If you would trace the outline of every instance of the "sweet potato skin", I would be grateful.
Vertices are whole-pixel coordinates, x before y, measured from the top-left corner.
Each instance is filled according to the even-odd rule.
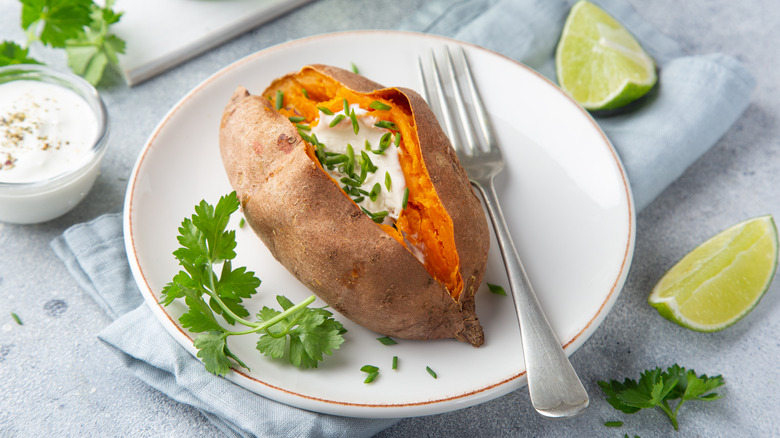
[[[246,89],[238,88],[225,108],[220,129],[220,150],[227,175],[241,202],[246,220],[277,260],[326,303],[349,319],[378,333],[405,339],[430,339],[453,338],[479,346],[485,339],[474,309],[474,294],[481,283],[485,268],[489,243],[488,227],[482,208],[444,133],[424,100],[414,91],[401,88],[385,88],[359,75],[334,67],[315,65],[303,68],[314,70],[357,92],[392,97],[394,101],[409,106],[414,116],[421,151],[433,185],[453,223],[464,288],[455,301],[444,286],[435,280],[412,254],[362,212],[309,156],[295,126],[273,108],[273,103],[261,96],[251,95]],[[269,90],[289,77],[284,76],[270,85]]]

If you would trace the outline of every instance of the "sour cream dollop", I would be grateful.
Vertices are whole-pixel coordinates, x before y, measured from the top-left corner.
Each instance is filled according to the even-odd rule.
[[[0,84],[0,182],[21,183],[43,181],[82,166],[92,158],[94,145],[98,134],[98,121],[94,112],[83,98],[70,89],[50,83],[30,80],[18,80]]]
[[[406,187],[406,181],[399,160],[400,148],[396,146],[396,136],[400,134],[384,128],[374,126],[378,120],[356,104],[349,105],[350,113],[354,112],[359,131],[355,133],[351,117],[342,110],[331,115],[320,112],[319,122],[311,129],[312,138],[322,145],[330,160],[338,160],[340,154],[354,157],[352,176],[361,176],[361,166],[367,165],[364,178],[359,186],[349,185],[355,181],[342,163],[332,165],[322,164],[327,173],[343,187],[355,188],[350,195],[357,205],[374,214],[379,214],[380,220],[385,211],[384,222],[389,223],[398,218],[404,206],[404,194]],[[373,200],[370,193],[379,189]],[[329,126],[338,118],[342,119],[333,126]],[[345,183],[345,178],[351,181]]]

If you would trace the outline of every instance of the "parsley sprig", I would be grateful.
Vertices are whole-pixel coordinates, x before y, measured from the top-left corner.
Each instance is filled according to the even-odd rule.
[[[28,55],[31,44],[38,42],[45,46],[65,50],[71,70],[94,85],[100,81],[107,67],[118,65],[118,54],[124,53],[126,44],[123,40],[110,32],[110,26],[120,20],[122,13],[113,10],[114,0],[106,0],[104,6],[100,6],[92,0],[20,0],[22,7],[20,24],[27,36],[26,44],[21,45],[13,41],[3,41],[0,45],[0,66],[16,64],[42,64]]]
[[[195,215],[182,221],[177,240],[181,246],[173,254],[183,268],[163,289],[161,303],[166,306],[178,299],[183,299],[189,310],[178,318],[183,327],[194,333],[200,333],[193,343],[207,370],[217,376],[229,373],[233,361],[242,367],[248,367],[228,348],[227,337],[256,333],[260,335],[256,347],[258,351],[269,357],[278,359],[287,356],[289,362],[300,368],[316,368],[324,354],[331,355],[344,341],[342,336],[345,331],[341,323],[332,318],[332,313],[324,309],[306,307],[314,301],[314,295],[296,305],[284,296],[276,296],[282,312],[265,306],[256,315],[257,321],[246,320],[250,314],[242,302],[255,294],[261,282],[252,271],[248,271],[245,267],[233,268],[232,261],[236,256],[235,230],[226,230],[230,215],[239,209],[239,202],[235,192],[220,198],[215,207],[202,200],[195,208]],[[248,328],[243,330],[228,330],[220,323],[219,318],[232,327],[237,323]]]
[[[644,371],[641,375],[639,381],[627,378],[622,383],[615,380],[597,382],[607,396],[607,401],[616,409],[628,414],[632,414],[642,409],[659,408],[668,416],[675,430],[679,430],[677,417],[681,407],[686,401],[693,400],[710,401],[720,399],[723,395],[713,391],[726,383],[721,375],[710,377],[703,374],[698,376],[694,370],[688,370],[676,364],[664,371],[660,368]],[[670,402],[680,399],[674,408]]]

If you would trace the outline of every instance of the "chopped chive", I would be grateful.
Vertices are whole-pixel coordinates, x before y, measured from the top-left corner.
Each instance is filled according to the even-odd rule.
[[[317,106],[317,109],[321,112],[329,116],[334,114],[332,111],[327,108],[319,106]]]
[[[360,370],[368,373],[375,372],[379,371],[379,368],[375,366],[371,365],[364,365]]]
[[[239,228],[243,228],[245,224],[245,218],[242,217],[239,222]]]
[[[347,177],[342,177],[339,181],[349,186],[358,187],[362,186],[360,182]]]
[[[381,138],[380,139],[380,150],[384,151],[384,150],[388,148],[391,140],[391,136],[392,134],[388,132],[388,133],[383,134]]]
[[[369,196],[372,202],[375,202],[381,192],[381,186],[379,183],[375,183],[375,184],[370,192]]]
[[[309,125],[305,125],[300,123],[298,123],[295,125],[298,130],[311,131],[311,127]]]
[[[351,68],[353,73],[358,74],[360,74],[358,69],[356,65],[353,63],[351,63]]]
[[[354,189],[359,193],[366,196],[369,194],[366,190],[359,188]]]
[[[381,120],[374,125],[376,127],[383,128],[391,130],[398,130],[398,128],[396,124],[390,121],[382,120]]]
[[[377,223],[382,223],[384,219],[389,213],[388,211],[382,210],[384,211],[377,212],[373,214],[372,219]]]
[[[305,120],[305,117],[299,116],[292,116],[287,118],[293,123],[297,123]]]
[[[404,193],[402,203],[402,209],[406,209],[407,207],[409,194],[409,190],[407,186],[404,191]]]
[[[396,132],[394,144],[397,149],[400,145],[401,135],[399,131],[397,134]]]
[[[368,156],[366,156],[364,151],[361,151],[360,164],[360,169],[359,182],[360,180],[361,184],[364,183],[368,173],[368,163],[366,159],[364,159]]]
[[[370,372],[364,381],[364,383],[368,384],[372,382],[377,378],[379,373],[377,372],[372,372],[371,374]]]
[[[495,294],[500,295],[506,296],[507,294],[505,290],[502,286],[494,284],[492,284],[488,282],[487,285],[490,291],[491,292]]]
[[[277,90],[276,95],[275,105],[275,109],[278,110],[282,109],[283,105],[284,94],[281,90]]]
[[[366,139],[365,144],[365,150],[369,150],[369,152],[372,148],[372,147],[368,139]]]
[[[354,133],[357,135],[359,131],[359,127],[357,119],[354,108],[353,110],[350,111],[349,116],[350,117]]]
[[[361,156],[363,160],[366,164],[367,168],[368,171],[374,173],[377,169],[378,171],[378,167],[374,165],[370,158],[365,152],[366,151],[361,151]]]
[[[344,98],[343,101],[343,110],[345,114],[349,114],[350,110],[349,104],[346,98]]]
[[[304,88],[302,88],[301,91],[304,96],[308,99],[309,99],[309,96],[307,90]]]
[[[342,163],[344,163],[348,161],[348,157],[344,154],[340,154],[336,156],[326,156],[325,160],[325,164],[331,166]]]
[[[398,343],[398,342],[388,336],[383,337],[377,338],[378,341],[384,345],[394,345]]]
[[[352,144],[347,144],[347,148],[346,146],[348,160],[346,163],[346,172],[349,176],[353,173],[355,160],[354,151],[351,145]]]
[[[352,199],[357,204],[361,203],[365,198],[364,196],[360,196]]]
[[[20,318],[17,314],[12,312],[11,315],[12,317],[18,325],[23,325],[23,324]]]
[[[337,116],[330,122],[329,127],[331,127],[331,128],[335,126],[347,117],[344,114],[340,114]]]
[[[437,379],[437,374],[428,366],[426,366],[426,369],[429,374],[435,379]]]
[[[398,356],[394,356],[392,362],[392,368],[393,370],[397,370],[398,368]]]
[[[372,153],[376,155],[384,155],[384,151],[382,150],[371,150]]]
[[[386,170],[385,179],[385,186],[388,191],[388,193],[391,189],[392,183],[391,177],[388,170],[387,172]]]
[[[304,130],[298,129],[298,132],[302,139],[311,144],[316,145],[316,144],[313,138],[305,133]]]
[[[392,107],[379,101],[373,101],[370,105],[369,103],[370,108],[377,110],[390,110],[391,108]]]
[[[608,421],[603,424],[607,427],[621,427],[623,424],[623,422],[621,421]]]

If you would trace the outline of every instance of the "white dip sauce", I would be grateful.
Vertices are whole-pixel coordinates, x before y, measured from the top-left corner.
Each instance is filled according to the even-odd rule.
[[[400,149],[395,144],[395,136],[401,133],[393,134],[390,130],[373,126],[378,120],[354,103],[350,108],[350,112],[354,111],[358,124],[358,134],[355,133],[351,119],[342,111],[329,115],[320,112],[320,117],[316,126],[312,127],[311,133],[324,148],[331,158],[341,154],[348,155],[348,145],[350,145],[354,159],[353,175],[361,175],[361,165],[364,160],[363,153],[370,161],[370,167],[358,189],[362,192],[349,195],[359,206],[372,213],[382,215],[387,212],[383,222],[390,223],[398,217],[403,208],[403,201],[406,184],[399,160]],[[349,176],[340,163],[332,166],[323,165],[324,169],[343,187],[347,185],[341,179]],[[344,115],[343,119],[332,127],[328,126],[340,115]],[[370,194],[378,184],[378,190],[373,201]],[[380,146],[385,135],[384,149]]]
[[[29,80],[17,80],[0,84],[0,182],[32,182],[45,180],[81,166],[92,158],[92,150],[98,131],[98,120],[84,99],[69,89],[53,84]]]

